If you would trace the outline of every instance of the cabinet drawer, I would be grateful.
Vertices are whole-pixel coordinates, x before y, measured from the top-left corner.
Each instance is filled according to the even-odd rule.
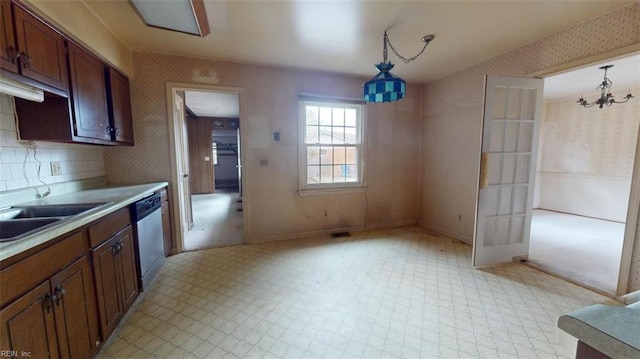
[[[7,304],[45,280],[85,253],[87,249],[84,232],[79,232],[67,238],[62,241],[0,271],[0,283],[2,283],[2,289],[0,292],[0,307]]]
[[[90,244],[91,248],[95,248],[103,242],[113,236],[127,226],[131,224],[129,207],[126,207],[110,215],[100,222],[90,227],[89,232]]]

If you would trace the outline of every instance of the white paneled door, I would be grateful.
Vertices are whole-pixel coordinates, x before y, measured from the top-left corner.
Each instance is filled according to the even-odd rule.
[[[534,79],[487,76],[485,83],[485,95],[481,163],[480,176],[473,247],[473,266],[486,266],[511,261],[516,257],[524,257],[528,255],[538,135],[538,129],[542,114],[542,101],[543,79]]]

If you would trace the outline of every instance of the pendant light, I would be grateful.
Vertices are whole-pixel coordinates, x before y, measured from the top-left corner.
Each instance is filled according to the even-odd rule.
[[[582,106],[586,108],[592,107],[596,105],[601,109],[605,106],[610,106],[615,103],[624,103],[635,97],[629,92],[622,101],[616,101],[611,93],[611,88],[613,83],[607,76],[607,70],[613,67],[615,65],[606,65],[598,68],[605,71],[604,76],[602,83],[595,88],[600,92],[600,98],[592,102],[588,102],[581,96],[577,103]]]
[[[414,60],[424,52],[427,46],[435,37],[435,35],[426,35],[420,40],[425,43],[422,49],[417,55],[410,58],[405,58],[396,51],[390,41],[386,31],[385,30],[383,40],[383,61],[375,66],[380,72],[363,85],[363,95],[365,102],[371,102],[375,103],[390,102],[399,100],[405,97],[406,91],[406,84],[403,79],[389,72],[395,66],[388,59],[387,46],[389,46],[392,50],[404,63],[408,63]]]

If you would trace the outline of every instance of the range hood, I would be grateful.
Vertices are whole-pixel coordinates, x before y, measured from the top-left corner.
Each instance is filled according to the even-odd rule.
[[[0,75],[0,93],[36,102],[44,102],[44,94],[43,90],[30,86],[24,84],[7,78]]]

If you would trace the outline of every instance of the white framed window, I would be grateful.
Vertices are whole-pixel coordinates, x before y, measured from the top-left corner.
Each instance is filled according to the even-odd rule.
[[[363,142],[364,134],[363,105],[347,102],[301,99],[300,104],[299,169],[300,187],[301,191],[318,189],[323,190],[335,190],[364,187],[364,155]]]

